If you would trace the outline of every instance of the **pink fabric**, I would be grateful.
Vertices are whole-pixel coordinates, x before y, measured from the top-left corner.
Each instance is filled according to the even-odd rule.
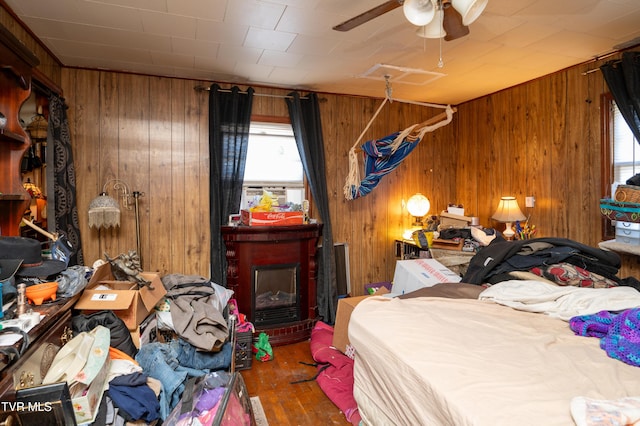
[[[356,401],[353,396],[353,365],[354,361],[336,349],[332,347],[334,328],[318,320],[311,333],[310,348],[313,359],[318,363],[318,369],[322,370],[317,378],[318,385],[335,405],[344,413],[348,421],[353,425],[358,425],[361,420]]]

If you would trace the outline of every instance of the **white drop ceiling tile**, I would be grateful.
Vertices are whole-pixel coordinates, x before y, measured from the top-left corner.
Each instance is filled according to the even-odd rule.
[[[218,52],[218,58],[230,61],[241,62],[245,62],[251,64],[257,64],[260,57],[262,55],[263,49],[253,48],[241,46],[237,46],[224,43],[220,45]]]
[[[210,69],[191,68],[187,68],[175,67],[173,70],[177,75],[184,76],[183,78],[194,80],[199,80],[206,81],[212,79],[212,73]],[[205,86],[209,86],[208,84]],[[195,91],[195,85],[194,88]]]
[[[114,5],[85,2],[79,3],[78,17],[70,21],[73,22],[80,22],[85,24],[110,28],[124,29],[134,31],[142,31],[142,21],[140,11],[136,9]]]
[[[338,38],[332,37],[308,36],[310,35],[298,34],[289,47],[287,51],[296,54],[325,55],[329,54],[332,51],[342,42]]]
[[[574,15],[582,13],[588,13],[588,11],[596,7],[600,0],[538,0],[519,11],[520,15],[558,16],[561,15]]]
[[[383,1],[375,0],[352,0],[348,1],[340,0],[325,0],[318,3],[319,4],[313,8],[320,11],[338,15],[343,21],[360,14],[381,4]]]
[[[110,0],[106,1],[94,0],[82,0],[85,1],[90,1],[94,3],[100,3],[108,5],[115,5],[124,6],[137,9],[154,11],[161,12],[168,12],[167,0]],[[57,1],[54,3],[58,3]]]
[[[143,63],[152,64],[150,52],[141,49],[117,48],[110,46],[62,40],[50,40],[50,43],[58,49],[66,52],[66,56],[82,58],[92,58],[103,63],[110,61],[119,62]]]
[[[200,40],[184,39],[175,37],[171,37],[171,52],[196,56],[216,58],[220,43],[209,42]]]
[[[509,47],[501,47],[501,48],[493,50],[477,57],[477,61],[505,66],[509,66],[515,61],[527,56],[528,53],[526,49],[517,48]]]
[[[193,68],[195,65],[195,57],[191,55],[187,55],[176,53],[150,52],[153,64],[158,65],[162,64],[162,65],[170,67],[189,67]]]
[[[615,39],[619,43],[631,40],[633,38],[640,36],[640,9],[631,12],[621,17],[608,22],[604,22],[599,25],[594,25],[590,34],[597,36]]]
[[[486,41],[507,33],[517,28],[521,28],[525,21],[519,18],[499,16],[500,15],[484,14],[469,26],[470,32],[470,37],[474,39]]]
[[[514,60],[512,65],[516,70],[527,69],[536,71],[541,76],[563,69],[576,64],[577,63],[576,59],[561,55],[557,55],[540,52],[531,49],[527,55],[519,59]]]
[[[227,9],[224,21],[228,24],[235,24],[244,25],[271,30],[275,29],[285,10],[285,6],[254,0],[233,0],[228,3]]]
[[[269,74],[273,71],[273,67],[255,64],[241,63],[237,63],[234,72],[238,75],[248,79],[254,82],[262,82],[264,83],[268,81]]]
[[[385,44],[375,43],[370,43],[365,41],[359,42],[346,41],[334,47],[336,48],[331,52],[332,56],[335,55],[343,57],[346,60],[359,60],[363,58],[368,58],[376,54],[379,50],[385,46]]]
[[[363,63],[346,62],[338,58],[332,57],[326,58],[312,55],[308,55],[300,62],[298,68],[307,71],[313,71],[320,74],[326,72],[333,73],[346,76],[353,77],[362,73],[375,64],[375,62]]]
[[[227,0],[166,0],[167,4],[168,12],[172,14],[197,18],[202,19],[218,21],[223,21],[227,5]]]
[[[448,57],[455,57],[463,59],[466,61],[474,61],[494,51],[500,47],[499,44],[492,42],[487,42],[477,41],[469,39],[447,52]]]
[[[612,39],[598,37],[587,34],[565,31],[561,31],[556,34],[532,44],[529,47],[533,49],[546,52],[553,55],[565,56],[577,59],[587,60],[593,57],[593,52],[604,53],[610,51],[614,42]]]
[[[131,31],[75,24],[67,24],[63,26],[56,26],[52,25],[46,21],[41,23],[43,30],[43,34],[48,39],[68,40],[72,42],[76,40],[82,43],[91,43],[101,45],[109,45],[117,48],[121,46],[126,48],[147,49],[171,52],[171,43],[169,38],[165,36],[157,35],[136,33]]]
[[[172,15],[166,13],[162,13],[149,11],[140,11],[140,15],[142,20],[143,32],[149,34],[160,34],[166,36],[171,36],[194,39],[196,38],[196,26],[197,22],[196,18]]]
[[[247,47],[281,51],[283,52],[287,50],[297,35],[289,32],[266,30],[258,28],[250,27],[245,40],[244,45]]]
[[[305,34],[309,35],[322,36],[328,35],[333,32],[332,27],[340,22],[335,22],[336,16],[333,14],[317,10],[310,14],[308,8],[290,6],[286,8],[276,29],[283,32]]]
[[[45,17],[52,20],[65,21],[80,20],[78,6],[79,0],[61,0],[57,2],[44,2],[40,4],[42,2],[31,0],[10,0],[6,2],[17,14],[29,17]]]
[[[228,24],[221,22],[208,21],[197,19],[196,39],[199,40],[237,45],[242,45],[246,37],[249,27],[245,26]]]
[[[316,8],[318,4],[324,0],[267,0],[271,3],[280,4],[289,6],[302,7],[307,7],[310,9]]]
[[[220,73],[225,73],[229,74],[233,72],[236,64],[236,60],[231,60],[227,58],[219,59],[214,58],[207,56],[204,57],[196,56],[194,61],[196,68],[203,69],[209,69],[213,72]]]
[[[286,52],[275,51],[271,50],[265,50],[259,59],[258,64],[262,65],[275,67],[294,68],[300,63],[303,58],[303,55]]]
[[[491,40],[507,47],[514,48],[526,48],[531,45],[545,39],[558,33],[560,30],[556,27],[534,23],[525,23],[497,37]]]
[[[305,84],[309,80],[305,77],[310,73],[299,69],[287,68],[275,66],[269,76],[269,79],[275,83],[282,84],[287,86],[293,82],[298,82],[295,84]]]
[[[533,0],[510,0],[501,2],[497,1],[489,1],[483,13],[487,13],[492,14],[503,16],[511,16],[516,14],[531,4]]]

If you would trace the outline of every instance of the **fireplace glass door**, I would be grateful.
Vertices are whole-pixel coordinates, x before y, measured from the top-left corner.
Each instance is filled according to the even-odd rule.
[[[252,300],[254,317],[253,321],[256,326],[264,325],[283,324],[300,320],[301,316],[300,307],[300,290],[299,286],[300,276],[300,263],[295,264],[273,265],[252,265]]]

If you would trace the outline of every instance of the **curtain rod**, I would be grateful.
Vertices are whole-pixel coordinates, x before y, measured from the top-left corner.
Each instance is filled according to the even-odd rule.
[[[264,97],[268,97],[288,99],[293,99],[293,97],[288,95],[267,94],[263,93],[254,93],[253,96]],[[210,91],[210,87],[202,86],[195,86],[193,90],[204,91]],[[229,89],[219,89],[220,92],[229,93],[233,92]],[[239,94],[246,94],[249,92],[243,91],[238,91]],[[300,99],[309,99],[305,96],[301,96]]]

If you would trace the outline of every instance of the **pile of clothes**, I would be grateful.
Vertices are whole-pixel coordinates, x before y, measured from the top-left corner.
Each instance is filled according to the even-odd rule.
[[[535,239],[508,241],[496,239],[476,253],[471,260],[462,281],[469,284],[489,285],[508,280],[519,279],[545,279],[560,285],[569,285],[581,287],[606,288],[623,285],[640,289],[640,283],[635,277],[621,278],[617,276],[621,263],[619,255],[614,252],[593,247],[565,238],[544,237]]]

